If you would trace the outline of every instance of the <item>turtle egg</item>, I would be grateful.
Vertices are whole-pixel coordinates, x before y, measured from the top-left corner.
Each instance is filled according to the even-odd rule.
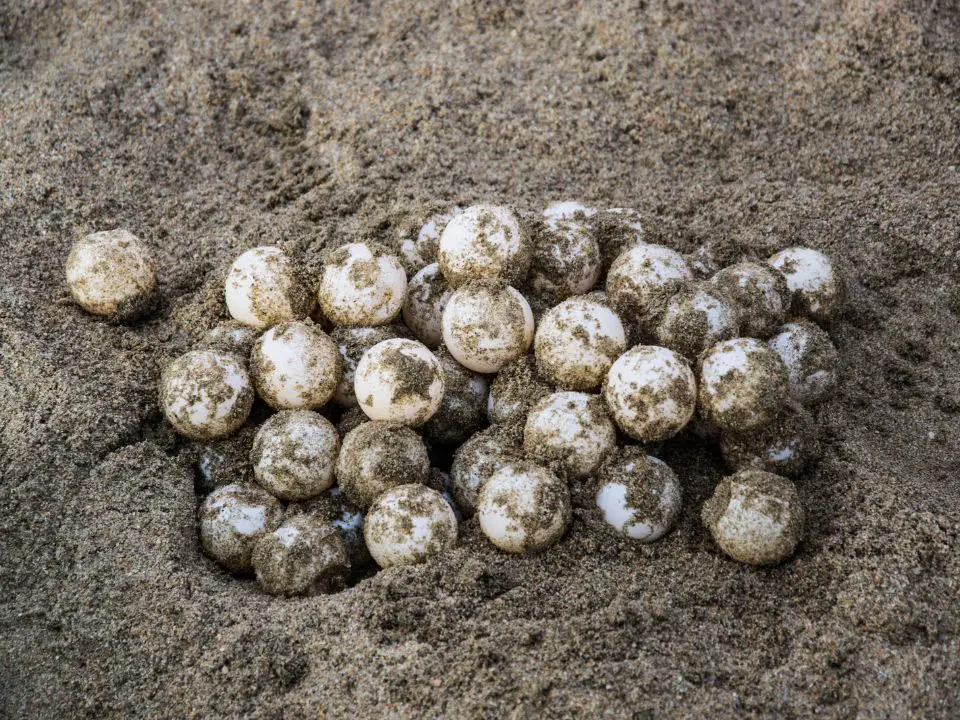
[[[403,305],[407,287],[405,271],[398,257],[391,254],[382,246],[372,243],[359,242],[344,245],[328,253],[325,259],[317,291],[317,297],[324,315],[335,324],[357,326],[376,326],[388,323],[398,315]]]
[[[559,221],[585,219],[592,217],[597,213],[596,209],[589,207],[578,201],[567,200],[554,202],[544,209],[543,214],[546,223],[552,226]]]
[[[444,276],[453,288],[457,288],[470,282],[480,282],[498,284],[516,284],[525,279],[530,262],[530,252],[526,235],[516,215],[510,208],[485,204],[477,204],[469,207],[455,216],[447,225],[441,234],[437,259]]]
[[[312,409],[321,407],[332,397],[342,376],[342,362],[336,345],[326,333],[308,321],[292,321],[276,325],[259,338],[251,354],[250,366],[256,389],[261,398],[275,409]]]
[[[658,442],[676,435],[692,418],[696,405],[696,386],[693,373],[680,355],[666,348],[640,345],[626,352],[611,366],[603,390],[603,395],[614,420],[623,432],[640,442]]]
[[[567,299],[544,314],[535,335],[534,348],[538,370],[544,378],[562,387],[577,390],[591,390],[599,387],[614,361],[627,349],[626,332],[618,315],[610,309],[604,301],[590,296]]]
[[[704,354],[700,361],[699,407],[701,415],[725,432],[746,432],[772,421],[785,405],[789,397],[787,370],[779,356],[764,343],[752,338],[737,338],[719,343]]]
[[[147,247],[133,234],[125,230],[118,229],[90,234],[78,240],[73,246],[67,258],[65,270],[68,287],[75,302],[88,312],[101,316],[112,316],[122,320],[131,319],[149,309],[155,295],[157,284],[153,259]]]
[[[717,273],[722,267],[716,256],[716,251],[712,245],[708,244],[699,247],[691,253],[684,256],[695,277],[700,280],[707,280]]]
[[[260,334],[258,330],[237,321],[226,321],[215,326],[204,335],[197,349],[204,349],[227,353],[232,353],[246,362],[255,343]]]
[[[371,419],[403,423],[414,426],[423,425],[438,409],[443,399],[445,384],[444,374],[439,359],[423,344],[412,340],[397,338],[384,341],[369,349],[362,357],[356,368],[354,387],[359,406]]]
[[[708,287],[698,286],[682,290],[670,299],[663,314],[654,331],[654,336],[659,344],[676,351],[693,361],[701,352],[724,340],[736,337],[739,331],[739,310],[726,298]]]
[[[681,487],[675,474],[663,461],[646,454],[640,447],[622,447],[616,455],[603,465],[597,476],[597,491],[595,500],[605,522],[623,536],[643,542],[652,542],[658,540],[672,528],[679,516],[682,505]]]
[[[843,296],[843,287],[841,278],[828,257],[819,251],[803,247],[796,247],[783,250],[770,257],[767,262],[783,274],[792,297],[792,301],[795,312],[806,314],[819,321],[827,320],[833,315],[841,303]]]
[[[605,459],[616,447],[617,435],[614,425],[608,416],[602,400],[599,396],[578,392],[565,391],[552,394],[534,405],[528,415],[524,429],[523,447],[528,457],[545,465],[558,468],[562,475],[575,478],[582,478],[593,474]]]
[[[442,321],[444,345],[459,363],[472,370],[483,373],[496,372],[507,364],[526,353],[532,343],[534,332],[534,323],[532,311],[526,299],[513,287],[495,288],[474,285],[461,288],[452,294],[444,311]]]
[[[477,497],[484,482],[505,465],[522,457],[522,447],[498,428],[490,428],[475,435],[461,445],[455,452],[450,472],[451,492],[459,508],[468,516],[473,515],[476,510]]]
[[[421,269],[410,281],[402,312],[404,322],[417,338],[430,348],[436,348],[442,343],[442,314],[452,291],[441,273],[437,263],[433,263]]]
[[[255,545],[259,539],[279,526],[282,520],[283,508],[280,502],[259,487],[237,484],[230,484],[215,490],[206,497],[199,510],[199,530],[202,549],[222,567],[233,572],[248,572],[252,569],[251,558]]]
[[[768,345],[779,355],[787,369],[790,394],[798,402],[804,405],[813,405],[828,399],[836,389],[839,372],[839,355],[828,334],[818,326],[806,320],[799,320],[782,326],[775,336],[768,341]]]
[[[234,355],[205,350],[195,350],[178,357],[162,373],[160,385],[160,404],[168,420],[180,434],[199,440],[208,440],[229,435],[243,425],[249,415],[254,399],[250,378],[242,362]]]
[[[542,551],[557,543],[563,535],[571,519],[571,503],[567,484],[549,470],[527,461],[514,461],[503,466],[482,485],[478,496],[477,513],[481,530],[492,543],[502,550],[513,553],[533,553]]]
[[[607,276],[606,289],[613,307],[625,318],[636,323],[646,331],[651,331],[666,308],[671,297],[681,290],[691,285],[693,276],[682,255],[671,249],[658,245],[637,245],[623,252],[613,263]]]
[[[610,208],[591,217],[589,223],[600,250],[602,269],[608,270],[616,258],[625,251],[635,246],[644,244],[644,231],[640,213],[633,209],[627,208]]]
[[[420,484],[405,484],[383,493],[374,502],[365,516],[364,535],[368,549],[379,566],[383,568],[420,562],[447,551],[456,544],[458,530],[456,517],[450,505],[438,491]]]
[[[777,270],[765,264],[746,262],[727,267],[715,274],[707,283],[718,293],[724,295],[739,311],[741,332],[748,337],[768,338],[783,322],[790,304],[789,293],[785,279]]]
[[[257,483],[281,500],[294,501],[310,498],[328,489],[334,482],[334,469],[340,445],[339,433],[329,420],[314,412],[305,410],[289,410],[276,413],[261,426],[254,440],[250,457]]]
[[[429,479],[430,465],[426,446],[418,434],[407,426],[396,423],[370,420],[345,434],[336,466],[336,476],[341,490],[351,503],[362,509],[367,508],[378,495],[396,486],[413,482],[424,483]]]
[[[335,528],[343,541],[351,571],[359,570],[369,565],[372,561],[366,546],[363,535],[364,515],[362,510],[350,503],[338,487],[334,486],[327,491],[316,497],[299,504],[298,507],[302,512],[315,518],[322,524],[328,524]]]
[[[821,451],[817,426],[811,414],[795,402],[789,402],[772,422],[755,430],[744,433],[722,433],[720,437],[720,448],[726,464],[734,471],[749,468],[762,470],[789,477],[797,477],[820,459]]]
[[[354,388],[356,367],[365,352],[374,346],[386,340],[407,336],[406,327],[393,324],[374,327],[351,327],[341,326],[333,329],[330,336],[337,345],[343,366],[343,373],[334,395],[334,400],[344,408],[354,408],[358,404]]]
[[[430,442],[442,445],[460,444],[486,423],[488,385],[487,378],[460,365],[445,349],[440,349],[438,356],[445,381],[443,399],[437,411],[421,428],[422,433]]]
[[[235,320],[253,328],[264,329],[281,322],[307,318],[312,310],[313,299],[296,263],[278,247],[260,246],[246,251],[236,258],[227,275],[225,286],[225,298],[228,311]]]
[[[300,514],[288,519],[278,528],[260,538],[254,547],[251,560],[259,584],[268,593],[275,595],[294,595],[307,593],[315,589],[325,578],[345,572],[350,566],[344,542],[336,528],[310,515]]]
[[[793,553],[802,536],[805,510],[793,482],[783,477],[758,470],[745,470],[721,480],[710,499],[703,506],[701,516],[704,523],[723,552],[739,562],[754,565],[775,565],[789,558]]]
[[[587,292],[597,283],[601,273],[599,247],[586,225],[573,220],[559,219],[551,223],[540,226],[533,239],[531,264],[528,281],[531,289],[536,293],[548,298],[560,299]]]
[[[350,431],[362,424],[370,421],[370,418],[358,407],[353,407],[342,414],[337,425],[338,432],[341,438],[345,436]]]
[[[529,410],[537,401],[553,392],[554,388],[541,378],[537,370],[535,358],[529,355],[524,355],[501,369],[491,383],[487,405],[487,416],[492,423],[508,423],[525,418]]]
[[[449,211],[432,214],[418,229],[415,237],[401,237],[399,244],[399,256],[408,272],[414,273],[428,265],[435,262],[441,234],[443,230],[456,213],[460,212],[460,208],[454,206]]]

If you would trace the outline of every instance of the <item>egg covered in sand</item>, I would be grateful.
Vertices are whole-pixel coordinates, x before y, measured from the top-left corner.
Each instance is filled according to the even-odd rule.
[[[375,326],[389,323],[400,313],[406,294],[407,284],[405,271],[398,257],[377,243],[359,242],[344,245],[326,253],[317,291],[317,298],[324,315],[336,325],[362,326]]]
[[[276,529],[257,540],[253,550],[251,561],[258,583],[267,593],[275,595],[297,595],[322,590],[322,583],[325,577],[344,573],[349,567],[349,560],[343,539],[333,526],[309,515],[299,514],[288,519]]]
[[[456,290],[449,299],[442,318],[443,340],[448,350],[459,363],[476,372],[493,373],[526,353],[532,342],[534,334],[534,322],[532,310],[524,297],[512,287],[494,288],[477,285],[471,285]]]
[[[654,331],[654,337],[659,344],[676,351],[691,360],[696,360],[700,353],[718,343],[738,336],[740,322],[738,308],[724,296],[703,285],[699,285],[682,290],[671,298]]]
[[[206,333],[198,344],[197,349],[203,349],[226,353],[232,353],[246,363],[254,345],[260,334],[259,330],[234,320],[219,323]]]
[[[340,446],[340,436],[330,421],[317,413],[305,410],[289,410],[276,413],[261,426],[253,442],[250,458],[258,484],[281,500],[292,501],[310,498],[328,489],[334,482],[334,469]]]
[[[409,337],[408,329],[399,323],[373,327],[356,327],[342,326],[334,328],[329,335],[336,344],[343,363],[343,372],[334,395],[334,400],[343,408],[354,408],[358,405],[354,387],[356,367],[366,351],[383,341],[400,337]]]
[[[598,212],[589,218],[589,224],[593,235],[597,241],[600,251],[602,268],[608,271],[615,259],[625,251],[635,246],[645,244],[645,231],[641,213],[633,208],[621,207],[615,207]]]
[[[310,321],[292,321],[278,324],[263,334],[254,345],[250,360],[250,367],[256,389],[260,397],[275,409],[314,409],[322,406],[331,399],[342,377],[343,368],[337,346],[329,336]]]
[[[451,492],[458,506],[465,515],[470,516],[476,511],[477,499],[482,485],[502,467],[521,458],[523,453],[520,443],[508,433],[497,427],[492,427],[476,434],[461,445],[455,452],[450,472]]]
[[[343,439],[335,470],[340,489],[351,503],[362,509],[368,508],[377,496],[398,485],[413,483],[425,483],[429,478],[430,464],[426,446],[418,434],[404,424],[380,421],[372,421],[362,424],[349,432]]]
[[[411,279],[402,311],[403,321],[418,339],[433,350],[442,343],[442,315],[452,291],[442,274],[436,262],[423,268]]]
[[[434,213],[425,218],[421,224],[414,226],[407,224],[402,227],[398,242],[399,256],[409,274],[414,274],[424,267],[436,262],[439,240],[443,230],[449,222],[462,209],[454,206],[449,209]]]
[[[201,544],[205,553],[227,570],[239,573],[252,571],[251,559],[254,547],[259,539],[279,526],[282,520],[283,508],[280,502],[264,490],[254,485],[229,484],[213,491],[204,500],[199,509],[199,529]]]
[[[442,402],[436,412],[420,429],[422,433],[430,442],[440,445],[455,445],[461,443],[486,424],[487,415],[488,381],[485,376],[470,370],[459,364],[445,348],[441,348],[437,353],[444,377],[444,390]]]
[[[257,329],[266,329],[280,322],[307,318],[310,313],[314,302],[310,291],[297,263],[280,248],[272,246],[261,246],[246,251],[236,258],[228,272],[225,285],[225,299],[228,311],[236,321]]]
[[[65,268],[67,284],[74,301],[89,313],[125,321],[141,315],[151,307],[154,300],[157,286],[155,267],[151,253],[143,242],[127,230],[119,229],[93,233],[76,241],[68,256]]]
[[[253,387],[245,365],[235,355],[207,350],[195,350],[180,356],[166,367],[161,376],[159,396],[162,410],[177,432],[193,439],[208,440],[223,437],[232,433],[246,422],[254,400]]]
[[[565,391],[552,394],[538,402],[529,412],[524,429],[523,448],[530,459],[555,469],[563,477],[582,478],[593,474],[605,459],[616,447],[617,433],[600,396],[570,391]]]
[[[842,279],[829,257],[814,249],[802,247],[794,247],[780,251],[769,258],[768,263],[778,270],[784,276],[791,295],[791,299],[794,312],[810,316],[820,322],[828,320],[835,314],[843,301],[844,289]]]
[[[555,388],[541,377],[537,369],[535,357],[529,355],[525,355],[510,363],[500,370],[490,384],[487,406],[487,416],[492,423],[509,423],[524,419],[532,406],[539,400],[553,392]]]
[[[437,258],[441,271],[451,287],[458,288],[471,282],[475,283],[499,285],[513,285],[522,282],[526,277],[530,262],[530,249],[527,235],[514,211],[508,207],[486,204],[478,204],[469,207],[456,215],[446,226],[441,234]]]
[[[717,293],[726,297],[739,311],[740,329],[743,335],[764,339],[770,337],[783,322],[790,307],[790,295],[785,278],[775,269],[766,264],[746,262],[730,266],[719,271],[708,281],[708,285]]]
[[[732,471],[749,468],[759,469],[788,477],[798,477],[818,461],[821,455],[821,446],[816,422],[811,414],[797,403],[789,401],[773,421],[754,430],[743,433],[720,433],[720,448],[725,461]]]
[[[375,500],[366,514],[364,532],[366,543],[370,553],[379,566],[383,568],[420,562],[441,554],[454,546],[457,540],[458,530],[456,517],[450,505],[438,491],[420,484],[405,484],[386,491]]]
[[[413,426],[420,426],[435,414],[444,397],[445,377],[439,359],[423,344],[412,340],[397,338],[379,343],[365,352],[356,368],[354,387],[359,406],[371,419],[403,423]]]
[[[675,473],[662,461],[645,453],[642,448],[634,446],[622,447],[602,466],[597,476],[597,489],[595,501],[605,523],[623,536],[642,542],[652,542],[658,540],[672,528],[679,516],[682,506],[681,488]]]
[[[539,224],[534,232],[531,243],[531,265],[528,278],[528,286],[537,294],[552,300],[558,300],[574,295],[586,293],[596,285],[601,273],[599,246],[586,225],[573,220],[559,219],[551,223]]]
[[[787,367],[790,395],[803,405],[814,405],[829,399],[835,391],[838,383],[840,358],[838,352],[827,333],[818,326],[807,320],[799,320],[783,325],[768,342],[769,347],[777,353]]]
[[[681,290],[690,287],[693,282],[693,276],[682,255],[671,249],[660,245],[640,244],[626,250],[611,264],[606,283],[606,291],[613,307],[623,318],[635,323],[648,332],[652,331],[665,310],[671,297]]]

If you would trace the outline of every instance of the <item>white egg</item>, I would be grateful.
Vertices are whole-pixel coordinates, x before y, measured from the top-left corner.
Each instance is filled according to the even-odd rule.
[[[547,224],[552,226],[559,221],[576,219],[579,217],[583,219],[590,218],[596,214],[596,209],[589,207],[578,201],[566,200],[568,201],[559,201],[552,203],[543,211],[543,215]]]
[[[383,568],[420,562],[443,553],[456,545],[458,532],[457,521],[452,508],[439,492],[420,484],[406,484],[389,490],[378,497],[371,506],[365,518],[364,534],[369,551],[379,566]]]
[[[283,514],[283,506],[279,501],[262,489],[251,485],[231,484],[215,490],[206,497],[199,510],[199,531],[202,548],[208,555],[224,568],[233,572],[248,572],[252,570],[251,557],[257,541],[280,525]]]
[[[769,347],[777,353],[787,368],[790,394],[798,402],[805,405],[813,405],[828,399],[834,392],[838,383],[839,369],[839,355],[828,334],[816,325],[805,320],[785,324],[768,342]]]
[[[283,501],[298,501],[313,497],[330,488],[334,482],[334,469],[340,446],[339,434],[331,422],[315,412],[304,410],[290,410],[276,413],[261,426],[254,439],[250,459],[258,484]]]
[[[579,392],[563,391],[552,394],[535,404],[527,416],[525,425],[523,446],[528,457],[542,464],[557,468],[563,476],[582,479],[594,473],[605,459],[616,448],[617,434],[614,425],[607,414],[603,401],[599,396]]]
[[[293,516],[272,532],[265,535],[256,542],[251,561],[258,582],[263,590],[273,595],[293,595],[307,593],[322,588],[323,580],[335,574],[342,574],[350,567],[345,543],[336,528],[310,515],[301,514]]]
[[[256,390],[262,399],[275,409],[314,409],[322,406],[331,399],[342,376],[342,362],[336,345],[331,338],[318,327],[307,321],[292,321],[276,325],[259,338],[251,354],[250,364]]]
[[[641,345],[633,348],[624,354],[611,366],[603,390],[603,396],[618,427],[629,436],[642,442],[660,442],[675,435],[692,419],[696,406],[696,385],[693,373],[681,356],[673,351],[662,347]]]
[[[454,216],[462,209],[455,206],[448,211],[434,214],[428,218],[419,229],[415,237],[405,237],[400,239],[399,247],[400,257],[408,271],[415,272],[436,261],[440,237],[445,227]]]
[[[356,367],[365,352],[377,344],[386,340],[406,336],[406,330],[402,325],[392,324],[374,327],[353,327],[341,326],[333,329],[330,336],[337,345],[343,364],[343,373],[334,395],[334,400],[344,408],[355,408],[358,404],[354,388]]]
[[[766,264],[747,262],[730,266],[718,272],[709,280],[708,285],[718,293],[723,295],[739,309],[741,332],[747,336],[761,338],[767,338],[782,324],[790,305],[789,293],[785,279],[780,273]]]
[[[807,314],[819,321],[827,320],[834,314],[840,305],[843,297],[843,288],[842,279],[827,256],[813,248],[795,247],[783,250],[773,255],[768,262],[783,274],[793,298],[793,303],[797,312]]]
[[[468,368],[477,372],[488,373],[496,372],[507,364],[526,353],[532,343],[534,332],[534,322],[532,310],[524,297],[512,287],[500,289],[477,286],[467,286],[454,292],[449,299],[442,318],[444,344],[458,362]]]
[[[499,549],[513,553],[533,553],[542,551],[559,542],[569,524],[572,512],[569,491],[565,482],[550,471],[530,462],[518,461],[504,465],[481,486],[477,504],[477,513],[482,532]]]
[[[481,487],[490,477],[506,464],[521,459],[522,449],[518,443],[496,428],[490,428],[474,435],[460,446],[455,452],[450,473],[451,491],[458,506],[467,516],[473,515],[476,510],[477,498]]]
[[[673,295],[692,284],[693,276],[682,255],[664,246],[641,244],[627,249],[614,261],[607,276],[606,289],[612,305],[624,318],[636,323],[646,330],[651,331],[665,310],[668,302]]]
[[[92,233],[80,239],[73,245],[66,262],[66,280],[73,299],[86,311],[99,316],[115,316],[121,319],[131,319],[148,309],[155,295],[157,284],[153,258],[147,247],[133,234],[124,229]]]
[[[237,321],[253,328],[264,329],[281,322],[307,318],[312,310],[313,299],[296,263],[278,247],[260,246],[246,251],[236,258],[228,273],[225,285],[225,300],[230,315]]]
[[[205,349],[234,354],[246,364],[253,346],[260,334],[258,330],[237,321],[231,320],[218,324],[206,333],[196,349]]]
[[[398,315],[404,302],[407,287],[405,271],[398,257],[389,253],[385,248],[377,244],[360,242],[343,245],[327,254],[317,290],[317,298],[325,316],[337,325],[366,326],[376,326],[388,323]]]
[[[723,295],[705,286],[698,285],[681,291],[671,298],[654,331],[654,337],[660,345],[676,351],[693,361],[705,350],[722,341],[736,337],[739,331],[739,309]]]
[[[516,215],[510,208],[486,204],[472,205],[458,214],[447,224],[441,236],[437,259],[444,276],[453,288],[457,288],[470,282],[484,282],[514,284],[524,280],[530,263],[530,252],[526,235]]]
[[[443,399],[445,384],[444,374],[439,359],[423,344],[412,340],[397,338],[379,343],[364,353],[356,369],[354,387],[359,406],[370,419],[397,422],[414,426],[422,425],[437,411]]]
[[[528,280],[529,285],[535,293],[550,299],[560,299],[587,292],[593,288],[601,275],[600,248],[585,224],[574,220],[560,219],[550,224],[540,226],[531,243],[531,263]]]
[[[597,478],[598,488],[595,500],[605,522],[623,536],[642,542],[652,542],[661,538],[672,528],[679,516],[682,505],[681,488],[675,473],[661,460],[645,454],[641,447],[624,447],[619,450],[616,456],[602,466]]]
[[[614,361],[627,349],[627,339],[624,327],[619,317],[603,300],[588,296],[567,299],[544,314],[535,335],[534,348],[539,373],[547,380],[565,388],[577,390],[591,390],[600,386]]]
[[[417,338],[430,348],[436,349],[442,342],[442,315],[452,291],[442,274],[437,263],[433,263],[422,268],[410,281],[402,312],[404,322]]]
[[[159,394],[161,406],[168,420],[178,432],[193,439],[206,440],[223,437],[232,433],[245,423],[252,407],[254,395],[249,375],[242,362],[235,355],[207,350],[196,350],[184,354],[167,366],[161,377]]]
[[[377,421],[371,421],[359,425],[344,436],[336,467],[336,476],[341,490],[350,502],[361,509],[369,507],[376,497],[395,486],[414,482],[425,483],[429,480],[430,464],[426,446],[418,434],[407,426],[396,423]]]

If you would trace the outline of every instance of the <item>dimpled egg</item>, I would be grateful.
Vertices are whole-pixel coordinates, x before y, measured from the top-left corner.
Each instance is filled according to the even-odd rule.
[[[443,340],[448,350],[459,363],[472,370],[483,373],[497,372],[507,364],[526,353],[532,343],[534,332],[534,323],[532,311],[526,299],[512,287],[497,288],[472,285],[457,289],[449,299],[442,318]]]
[[[675,351],[694,361],[701,352],[720,342],[737,336],[739,331],[739,311],[726,297],[704,286],[697,286],[682,290],[671,298],[654,331],[654,336],[659,344]]]
[[[652,542],[658,540],[672,528],[679,516],[682,505],[681,487],[675,474],[662,460],[647,455],[640,447],[630,446],[621,448],[602,466],[597,476],[597,489],[595,501],[605,523],[625,537],[643,542]]]
[[[612,305],[621,316],[637,324],[646,331],[651,331],[665,310],[668,302],[673,295],[692,284],[693,276],[682,255],[664,246],[643,244],[634,246],[624,251],[613,263],[607,276],[606,290]]]
[[[317,298],[324,315],[334,324],[356,326],[376,326],[388,323],[400,313],[407,289],[406,274],[398,257],[389,253],[386,248],[374,243],[360,242],[347,244],[329,252],[326,256],[317,290]]]
[[[447,551],[456,544],[458,532],[456,517],[449,503],[435,490],[420,484],[406,484],[384,492],[374,502],[367,513],[365,520],[364,534],[369,552],[381,568],[421,562]]]
[[[720,448],[726,464],[734,471],[749,468],[759,469],[788,477],[798,477],[820,459],[821,451],[817,425],[811,414],[795,402],[789,402],[772,422],[757,429],[744,433],[722,433],[720,437]]]
[[[356,368],[354,387],[359,406],[371,419],[403,423],[413,426],[423,425],[438,410],[444,396],[445,378],[439,359],[422,343],[402,338],[397,338],[384,341],[369,349],[362,357]]]
[[[471,282],[515,285],[525,278],[530,264],[530,252],[528,240],[518,218],[510,208],[486,204],[477,204],[469,207],[456,215],[446,226],[441,234],[437,259],[444,276],[453,288],[457,288]]]
[[[341,490],[351,503],[361,509],[368,508],[377,496],[395,486],[414,482],[424,483],[429,479],[430,465],[426,446],[418,434],[407,426],[396,423],[377,421],[370,421],[360,425],[344,435],[335,473]]]
[[[539,226],[532,239],[531,265],[527,283],[535,293],[550,299],[561,299],[574,295],[588,292],[597,282],[601,273],[599,247],[586,225],[574,220],[560,219]]]
[[[825,321],[835,314],[843,299],[843,285],[841,277],[827,256],[814,249],[802,247],[794,247],[780,251],[769,258],[768,263],[781,272],[792,295],[792,302],[795,313],[808,315],[818,321]]]
[[[781,563],[792,555],[802,536],[805,515],[802,502],[793,483],[786,478],[766,472],[751,469],[742,471],[721,480],[710,499],[703,506],[701,516],[704,523],[723,552],[739,562],[761,566]]]
[[[617,434],[613,423],[608,416],[601,397],[579,392],[563,391],[552,394],[534,405],[527,417],[524,429],[523,448],[529,458],[542,464],[556,469],[561,475],[574,478],[582,478],[594,473],[604,460],[616,448]]]
[[[764,343],[752,338],[737,338],[719,343],[704,354],[700,361],[699,410],[704,419],[729,432],[746,432],[772,421],[783,408],[789,398],[787,370],[779,356]]]
[[[254,440],[250,458],[258,484],[279,499],[287,501],[303,500],[315,496],[331,487],[334,481],[334,469],[340,445],[339,434],[330,421],[315,412],[303,410],[289,410],[276,413],[261,426]]]
[[[642,345],[633,348],[621,356],[611,367],[603,388],[603,396],[614,420],[621,430],[631,437],[642,442],[659,442],[675,435],[689,422],[696,408],[696,385],[693,373],[680,355],[666,348]]]
[[[534,356],[525,355],[503,367],[490,384],[487,406],[487,416],[492,423],[508,423],[525,418],[529,410],[537,401],[553,392],[554,388],[539,375]]]
[[[169,364],[162,374],[160,384],[160,403],[166,417],[179,434],[198,440],[208,440],[229,435],[245,423],[252,407],[254,395],[249,375],[243,364],[235,355],[205,350],[187,352]]]
[[[278,528],[260,538],[254,546],[251,561],[258,582],[263,590],[272,595],[296,595],[322,589],[322,583],[325,577],[343,573],[350,567],[344,542],[335,527],[309,515],[301,514],[288,519]]]
[[[451,492],[458,506],[465,515],[470,516],[475,513],[478,494],[483,483],[505,465],[522,457],[522,448],[513,438],[498,428],[490,428],[476,434],[461,445],[455,452],[450,472]]]
[[[330,337],[310,321],[293,321],[276,325],[261,336],[254,346],[250,360],[251,372],[257,392],[263,400],[276,409],[314,409],[322,406],[331,399],[342,376],[342,363],[337,346]]]
[[[430,442],[442,445],[455,445],[464,441],[485,424],[487,407],[488,383],[485,377],[460,365],[445,349],[441,348],[437,355],[444,375],[444,392],[442,401],[437,411],[421,428],[422,433]]]
[[[790,297],[785,278],[776,270],[765,264],[746,262],[725,268],[714,275],[708,282],[715,292],[725,296],[739,311],[741,332],[747,336],[765,339],[775,332],[783,322],[790,305]]]
[[[236,258],[228,273],[225,285],[225,298],[228,311],[235,320],[253,328],[264,329],[284,321],[307,318],[312,308],[313,299],[296,263],[278,247],[260,246],[246,251]]]
[[[392,324],[374,327],[351,327],[341,326],[333,329],[330,336],[337,346],[342,360],[343,372],[334,395],[334,400],[344,408],[354,408],[358,404],[354,388],[356,367],[365,352],[379,343],[391,339],[408,336],[407,329],[401,325]]]
[[[421,269],[410,281],[402,312],[404,322],[417,338],[428,347],[434,349],[442,343],[442,315],[452,291],[441,273],[437,263],[433,263]]]
[[[482,532],[499,549],[513,553],[534,553],[542,551],[560,541],[571,519],[571,505],[569,492],[566,483],[549,470],[527,461],[515,461],[504,465],[481,486],[477,504],[477,513]]]
[[[538,370],[544,378],[562,387],[577,390],[591,390],[599,387],[614,361],[626,350],[627,342],[625,330],[619,317],[600,299],[590,296],[582,296],[568,299],[546,312],[535,334],[534,347]]]
[[[199,509],[199,529],[201,544],[205,553],[227,570],[240,573],[252,570],[251,558],[255,545],[259,539],[279,526],[283,515],[283,508],[280,502],[261,488],[249,485],[231,484],[215,490],[206,497]]]
[[[148,249],[134,234],[122,229],[97,232],[79,239],[73,246],[66,261],[66,280],[73,299],[86,311],[96,315],[114,317],[120,320],[132,319],[147,310],[153,302],[157,285],[153,259]]]
[[[804,405],[814,405],[828,399],[834,392],[838,383],[839,369],[839,355],[828,334],[816,325],[805,319],[785,324],[768,342],[769,347],[777,353],[787,368],[790,394],[798,402]]]

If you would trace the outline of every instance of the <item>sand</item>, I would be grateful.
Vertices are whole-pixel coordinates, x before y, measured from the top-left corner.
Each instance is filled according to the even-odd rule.
[[[11,1],[0,5],[0,556],[0,715],[15,718],[398,716],[497,717],[956,717],[960,712],[960,380],[956,371],[960,340],[960,11],[955,4],[860,0],[841,3],[578,3],[410,2],[128,3]],[[460,546],[438,563],[389,570],[335,595],[279,601],[220,571],[202,555],[196,538],[195,446],[174,434],[157,410],[157,377],[164,363],[193,344],[222,311],[219,283],[232,256],[255,244],[283,243],[317,263],[323,248],[361,237],[384,240],[416,202],[496,200],[531,211],[563,198],[643,209],[651,237],[688,252],[707,241],[724,262],[766,255],[789,244],[810,244],[836,257],[849,281],[849,300],[830,331],[845,360],[838,396],[819,412],[825,458],[798,486],[808,511],[807,537],[792,562],[768,571],[739,566],[721,556],[697,517],[721,472],[720,456],[688,434],[668,444],[665,454],[682,482],[686,505],[676,531],[648,548],[613,539],[578,509],[568,538],[541,557],[506,557],[481,539],[475,519],[462,525]],[[80,312],[64,293],[63,264],[72,242],[83,233],[129,228],[155,248],[162,302],[150,317],[125,327]]]

